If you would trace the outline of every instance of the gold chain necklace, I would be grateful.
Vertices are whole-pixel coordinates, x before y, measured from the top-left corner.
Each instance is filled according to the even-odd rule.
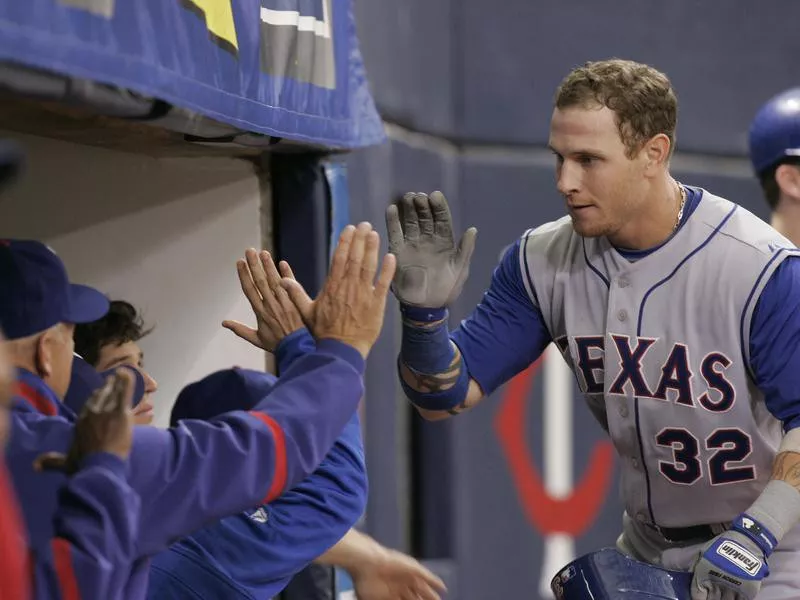
[[[681,222],[683,216],[685,204],[687,196],[685,188],[677,181],[681,195],[681,201],[677,218],[674,226],[673,231],[677,230]]]

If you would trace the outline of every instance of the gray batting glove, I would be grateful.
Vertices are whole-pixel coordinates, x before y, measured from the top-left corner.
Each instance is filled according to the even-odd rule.
[[[728,531],[713,539],[705,548],[694,568],[694,575],[691,588],[691,600],[753,600],[757,595],[761,587],[763,578],[768,575],[769,571],[764,553],[751,539],[737,531]]]
[[[473,227],[466,230],[457,248],[454,238],[451,215],[446,199],[441,192],[436,191],[428,195],[420,193],[408,193],[401,199],[399,210],[396,204],[389,205],[386,212],[389,251],[397,257],[397,268],[392,287],[394,293],[401,303],[420,307],[437,308],[448,306],[458,297],[468,276],[470,259],[474,250],[477,229]]]

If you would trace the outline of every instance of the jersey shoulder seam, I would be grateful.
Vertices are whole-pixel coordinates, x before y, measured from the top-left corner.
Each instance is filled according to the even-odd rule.
[[[764,256],[769,256],[772,252],[766,248],[754,243],[741,238],[740,236],[736,235],[728,230],[728,226],[727,224],[718,231],[721,237],[732,242],[745,246]],[[714,230],[718,224],[713,224],[703,219],[703,224],[710,230]]]

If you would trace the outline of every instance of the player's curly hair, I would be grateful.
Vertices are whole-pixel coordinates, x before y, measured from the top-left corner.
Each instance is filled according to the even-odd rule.
[[[670,141],[670,154],[674,149],[677,118],[677,98],[670,81],[665,74],[647,65],[623,59],[611,59],[602,61],[590,62],[571,71],[558,87],[555,98],[555,106],[559,109],[574,107],[607,107],[615,113],[620,136],[629,158],[633,158],[647,140],[660,133],[666,134]]]
[[[153,328],[145,328],[144,321],[134,306],[125,301],[116,300],[110,302],[110,309],[104,317],[94,322],[85,324],[76,324],[74,334],[75,352],[81,356],[84,360],[93,366],[97,365],[102,348],[112,344],[119,345],[129,342],[137,342],[151,332]]]

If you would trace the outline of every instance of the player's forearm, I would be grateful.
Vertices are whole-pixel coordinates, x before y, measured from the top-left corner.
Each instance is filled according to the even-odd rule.
[[[408,398],[427,419],[430,414],[441,415],[456,414],[468,407],[470,387],[469,375],[458,347],[451,341],[447,325],[447,309],[430,310],[404,307],[402,342],[398,365],[398,371],[402,386]]]
[[[775,542],[779,543],[786,533],[800,523],[800,429],[793,429],[784,436],[773,466],[771,478],[761,494],[746,513],[769,531],[775,538]]]
[[[451,348],[447,352],[453,355],[449,365],[443,370],[434,373],[430,367],[425,372],[411,368],[406,361],[410,359],[401,352],[401,359],[399,365],[399,373],[405,383],[414,390],[426,394],[432,394],[450,390],[457,383],[463,364],[462,355],[452,342],[448,342]]]
[[[351,572],[361,569],[366,568],[381,555],[384,550],[380,544],[367,535],[360,532],[355,529],[350,529],[333,547],[316,559],[317,563],[339,567]]]
[[[462,401],[452,408],[445,410],[427,410],[418,406],[415,407],[417,411],[425,420],[432,421],[437,421],[446,419],[459,414],[471,408],[480,402],[483,398],[484,394],[479,384],[474,379],[469,379],[469,381],[466,395]],[[400,368],[401,377],[407,382],[402,364]]]

